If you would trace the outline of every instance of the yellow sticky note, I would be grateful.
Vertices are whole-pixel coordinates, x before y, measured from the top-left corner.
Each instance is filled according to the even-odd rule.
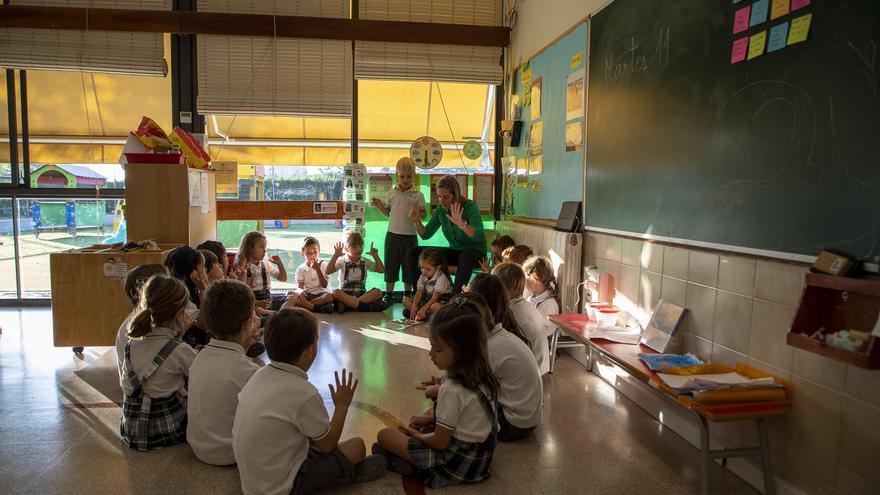
[[[791,26],[789,32],[787,44],[790,45],[805,41],[808,36],[812,18],[812,14],[808,14],[803,16],[796,18],[791,21]]]
[[[583,54],[582,52],[578,52],[573,55],[572,56],[570,60],[570,68],[574,69],[581,65],[581,64],[583,60]]]
[[[767,31],[763,31],[750,37],[748,54],[747,59],[751,60],[763,54],[765,49],[767,37]]]
[[[520,75],[521,77],[521,84],[525,85],[526,84],[530,83],[532,80],[532,71],[531,67],[526,69],[522,70]]]
[[[790,9],[790,0],[773,0],[772,2],[770,19],[774,20],[785,15],[789,13]]]

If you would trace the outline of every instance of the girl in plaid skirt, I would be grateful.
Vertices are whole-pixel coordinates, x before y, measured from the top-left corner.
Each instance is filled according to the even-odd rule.
[[[128,335],[131,339],[125,345],[121,385],[124,394],[120,433],[123,440],[130,448],[143,451],[184,442],[186,437],[186,403],[184,382],[196,353],[190,346],[180,341],[181,332],[192,324],[185,310],[189,296],[186,287],[177,279],[162,275],[155,275],[148,280],[142,290],[138,307],[129,325]]]
[[[440,385],[434,407],[423,415],[412,418],[410,425],[400,425],[397,430],[386,428],[378,433],[378,442],[373,447],[373,453],[386,455],[390,469],[403,475],[415,474],[421,483],[428,487],[437,488],[463,483],[477,483],[486,480],[490,475],[498,427],[496,405],[499,383],[490,368],[487,356],[487,331],[485,319],[468,307],[466,298],[459,296],[435,313],[429,329],[430,359],[440,369],[447,372]]]

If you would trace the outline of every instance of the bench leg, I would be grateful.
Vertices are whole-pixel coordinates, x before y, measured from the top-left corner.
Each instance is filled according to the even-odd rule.
[[[710,474],[711,462],[710,437],[709,426],[706,418],[701,415],[697,415],[700,423],[700,480],[701,488],[700,493],[703,495],[710,495]]]
[[[761,418],[756,420],[758,429],[760,446],[762,453],[762,460],[764,487],[764,491],[765,495],[775,495],[775,483],[773,473],[770,448],[769,443],[769,438],[767,425],[765,419]]]
[[[559,337],[561,331],[557,327],[556,329],[550,338],[549,346],[550,344],[550,356],[549,354],[550,362],[550,373],[554,372],[557,355],[556,356]]]

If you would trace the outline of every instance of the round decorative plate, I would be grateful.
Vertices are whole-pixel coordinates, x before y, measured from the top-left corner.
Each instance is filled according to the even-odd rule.
[[[424,169],[431,169],[437,166],[440,162],[442,158],[442,147],[438,141],[432,137],[428,136],[424,136],[415,140],[412,144],[410,150],[410,156],[415,161],[417,166]]]
[[[465,157],[471,160],[477,159],[483,154],[483,150],[482,145],[478,142],[474,140],[470,140],[465,143],[463,147],[463,153]]]

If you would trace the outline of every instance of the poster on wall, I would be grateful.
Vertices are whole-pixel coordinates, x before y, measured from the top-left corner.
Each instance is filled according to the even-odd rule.
[[[493,201],[493,186],[494,178],[492,174],[475,174],[473,177],[473,199],[477,205],[481,213],[491,213]]]
[[[535,156],[530,158],[529,165],[529,170],[528,172],[529,176],[537,176],[543,173],[543,156]]]
[[[529,151],[530,155],[541,155],[543,151],[543,121],[542,121],[532,123],[529,136]]]
[[[540,78],[533,81],[531,88],[531,120],[538,120],[541,116],[541,107],[542,79]]]
[[[188,169],[188,181],[189,203],[191,207],[195,206],[197,207],[201,205],[201,191],[200,172],[193,169]]]
[[[391,174],[368,174],[369,184],[369,201],[372,202],[376,197],[384,203],[387,200],[388,194],[391,191],[393,182]]]
[[[516,183],[518,188],[523,188],[527,187],[528,183],[528,174],[529,162],[527,158],[520,158],[517,160],[516,173]]]
[[[238,163],[234,161],[211,161],[211,169],[214,171],[216,180],[216,193],[225,197],[239,197],[238,182]]]
[[[584,89],[585,71],[584,69],[568,74],[566,89],[566,120],[569,121],[575,119],[584,117],[584,97],[585,93]]]
[[[583,136],[584,132],[583,125],[583,120],[569,122],[566,126],[566,133],[565,148],[566,152],[575,152],[584,150],[583,141]]]

